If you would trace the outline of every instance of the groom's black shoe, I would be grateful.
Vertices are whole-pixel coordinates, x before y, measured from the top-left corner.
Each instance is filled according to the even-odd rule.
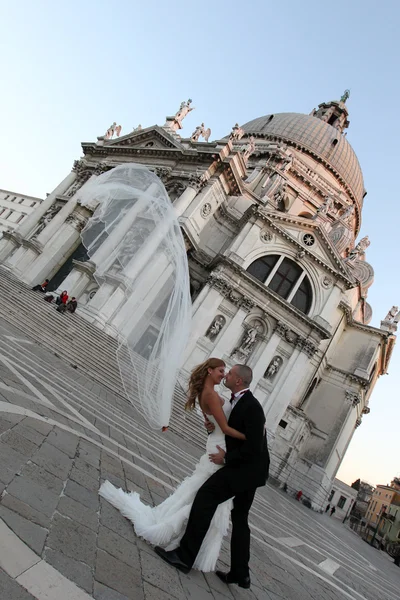
[[[166,562],[186,574],[190,572],[191,568],[181,560],[175,550],[167,551],[162,548],[157,546],[154,551]]]
[[[227,573],[220,571],[216,570],[216,574],[224,583],[229,584],[236,584],[240,587],[247,589],[249,589],[251,584],[250,577],[246,577],[241,579],[239,579],[231,574],[232,573]]]

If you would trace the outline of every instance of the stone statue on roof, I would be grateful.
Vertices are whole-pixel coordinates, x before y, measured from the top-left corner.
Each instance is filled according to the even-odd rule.
[[[366,249],[370,244],[371,243],[368,236],[365,236],[365,237],[361,239],[357,245],[351,250],[347,259],[348,261],[353,262],[357,257],[358,259],[360,254],[362,255],[364,254]]]
[[[192,99],[189,98],[187,102],[183,101],[181,104],[179,109],[175,115],[175,119],[180,125],[182,121],[193,109],[194,111],[194,107],[191,107]]]
[[[193,142],[197,142],[201,136],[204,137],[204,138],[207,143],[211,134],[211,129],[209,128],[205,129],[204,123],[200,124],[202,125],[196,127],[195,131],[192,133],[191,137],[191,141]]]

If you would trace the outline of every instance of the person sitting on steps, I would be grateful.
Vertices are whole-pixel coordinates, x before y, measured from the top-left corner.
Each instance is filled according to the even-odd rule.
[[[35,285],[32,289],[33,291],[37,291],[46,292],[46,289],[49,283],[49,280],[47,279],[41,284],[39,284]]]
[[[66,305],[68,300],[68,294],[66,290],[64,290],[57,298],[56,300],[56,304],[59,305],[63,304]]]
[[[56,310],[59,312],[64,313],[67,311],[74,313],[76,310],[77,306],[77,302],[75,297],[72,297],[71,300],[66,303],[67,304],[62,303],[58,306]]]

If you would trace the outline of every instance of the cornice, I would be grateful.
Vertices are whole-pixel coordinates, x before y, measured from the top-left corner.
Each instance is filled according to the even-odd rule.
[[[343,375],[350,380],[355,382],[359,384],[364,388],[367,388],[369,384],[369,379],[360,377],[349,371],[336,367],[329,363],[326,364],[326,369],[340,374]]]
[[[352,307],[342,300],[337,307],[344,312],[346,317],[346,321],[348,325],[357,329],[380,336],[383,339],[389,339],[392,335],[390,333],[380,329],[367,325],[355,320],[352,313]],[[393,335],[394,339],[396,339]]]

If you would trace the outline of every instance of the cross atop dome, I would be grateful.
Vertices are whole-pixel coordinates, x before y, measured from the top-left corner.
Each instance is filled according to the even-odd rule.
[[[347,99],[350,97],[350,90],[346,89],[339,101],[335,100],[327,103],[321,103],[318,107],[318,109],[313,109],[310,115],[323,121],[330,125],[342,133],[348,127],[350,123],[348,119],[348,111],[345,104]]]

